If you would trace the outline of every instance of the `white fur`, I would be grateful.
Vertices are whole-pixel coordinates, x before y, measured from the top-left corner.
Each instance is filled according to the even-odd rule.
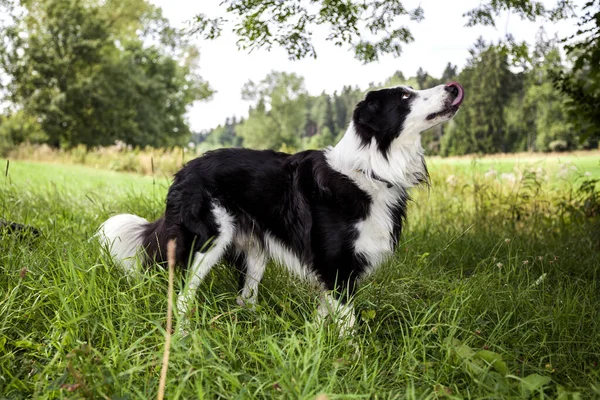
[[[364,255],[367,259],[370,267],[365,275],[372,271],[393,253],[393,236],[394,221],[389,208],[403,197],[408,189],[418,184],[426,175],[423,159],[424,151],[421,144],[421,132],[452,118],[450,114],[427,121],[427,116],[443,110],[449,94],[442,85],[431,89],[422,91],[414,91],[407,88],[403,89],[414,92],[414,98],[411,103],[411,112],[407,115],[400,134],[391,144],[389,152],[386,158],[378,148],[375,138],[366,147],[361,141],[352,122],[340,142],[326,152],[326,157],[331,167],[348,176],[363,190],[372,197],[371,211],[366,219],[355,224],[359,235],[355,243],[355,251]],[[393,184],[393,188],[388,188],[385,182],[373,179],[373,174],[380,178]]]
[[[278,262],[287,268],[290,272],[299,277],[311,281],[316,280],[313,272],[306,265],[302,263],[300,259],[280,241],[275,238],[270,234],[266,234],[265,236],[267,248],[270,258]]]
[[[97,235],[102,246],[107,249],[113,258],[123,269],[125,273],[131,276],[139,273],[140,257],[140,252],[143,242],[143,230],[148,221],[141,217],[130,214],[119,214],[110,218],[102,224]]]
[[[344,336],[352,332],[356,319],[353,305],[350,303],[343,303],[334,297],[331,293],[327,292],[321,296],[317,312],[317,322],[320,323],[324,322],[328,317],[332,317],[338,327],[340,336]]]
[[[220,261],[223,256],[228,245],[232,242],[235,232],[234,218],[224,208],[217,204],[213,204],[212,212],[216,221],[219,225],[219,234],[215,240],[211,243],[206,251],[202,252],[197,252],[194,257],[185,286],[182,290],[178,297],[177,303],[177,307],[182,316],[187,316],[191,300],[195,297],[197,289],[202,281],[210,271],[214,265]]]
[[[417,91],[412,90],[416,95],[411,104],[411,112],[407,117],[404,123],[403,131],[401,137],[405,132],[416,133],[420,133],[424,131],[451,119],[454,114],[446,114],[435,118],[431,120],[427,120],[427,116],[433,113],[443,110],[447,101],[449,94],[445,89],[446,85],[440,85],[433,88],[425,90]]]
[[[253,307],[256,303],[258,294],[258,287],[266,268],[266,258],[263,250],[256,246],[247,246],[245,252],[246,268],[244,282],[244,286],[241,295],[238,299],[238,304],[242,306],[246,304],[246,303]]]
[[[354,244],[355,251],[365,256],[369,264],[369,268],[363,273],[367,275],[392,255],[394,247],[392,234],[394,226],[394,221],[389,211],[390,207],[394,206],[398,196],[398,190],[391,189],[387,190],[381,189],[370,193],[372,197],[372,201],[370,213],[367,219],[356,224],[356,228],[359,233],[358,237]]]

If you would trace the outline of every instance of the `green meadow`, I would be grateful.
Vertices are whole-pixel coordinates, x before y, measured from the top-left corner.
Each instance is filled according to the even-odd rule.
[[[315,324],[317,294],[312,287],[289,276],[281,266],[271,264],[261,285],[256,311],[236,305],[237,276],[227,264],[216,267],[202,285],[198,295],[188,337],[173,336],[165,399],[261,399],[338,399],[537,398],[583,399],[600,397],[600,156],[595,152],[569,155],[430,159],[431,185],[414,189],[402,240],[394,257],[363,283],[354,301],[358,320],[354,334],[340,338],[333,324]],[[72,165],[0,160],[0,218],[34,226],[42,232],[39,237],[0,232],[0,398],[68,398],[139,399],[156,397],[164,347],[167,303],[167,272],[154,268],[138,279],[127,279],[91,238],[101,223],[115,213],[134,213],[153,220],[162,214],[169,175],[144,176]],[[181,275],[176,275],[175,288],[181,287]]]

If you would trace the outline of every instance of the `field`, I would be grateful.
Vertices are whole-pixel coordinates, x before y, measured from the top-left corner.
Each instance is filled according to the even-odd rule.
[[[600,158],[598,152],[563,156],[430,159],[431,186],[414,190],[402,243],[393,259],[363,283],[355,301],[359,323],[354,334],[340,339],[334,327],[314,324],[317,295],[311,287],[293,279],[278,266],[270,265],[262,285],[256,312],[235,305],[237,279],[227,264],[215,269],[201,287],[189,336],[173,338],[166,391],[166,399],[211,398],[370,399],[421,398],[550,398],[571,399],[600,397]],[[33,225],[43,231],[40,237],[0,234],[0,398],[96,398],[131,399],[156,397],[163,349],[167,302],[167,272],[154,269],[138,280],[127,280],[91,238],[101,222],[115,213],[131,212],[153,220],[162,213],[169,177],[121,173],[82,166],[1,160],[0,195],[1,218]]]

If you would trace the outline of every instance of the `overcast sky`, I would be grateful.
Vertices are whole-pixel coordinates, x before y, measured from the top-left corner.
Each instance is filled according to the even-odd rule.
[[[367,89],[369,82],[381,83],[399,69],[406,77],[413,76],[419,67],[423,67],[431,76],[440,76],[448,62],[463,67],[469,55],[468,50],[479,36],[483,36],[487,41],[500,39],[510,32],[518,40],[524,40],[533,43],[540,24],[521,21],[516,15],[505,14],[496,20],[496,28],[464,27],[466,20],[461,14],[479,5],[480,0],[406,0],[402,3],[409,10],[421,4],[426,18],[420,23],[406,21],[416,41],[404,46],[403,54],[398,59],[388,55],[377,62],[365,65],[354,59],[352,48],[338,47],[324,40],[323,32],[313,32],[313,41],[319,58],[289,61],[286,52],[280,49],[260,50],[250,53],[237,49],[235,36],[225,29],[221,37],[213,41],[206,41],[196,38],[195,42],[200,49],[200,74],[217,91],[212,100],[194,103],[187,115],[193,131],[211,128],[223,123],[226,117],[247,115],[249,103],[241,99],[241,87],[249,80],[259,81],[272,70],[294,72],[304,77],[307,90],[311,94],[340,90],[345,84]],[[165,16],[177,27],[186,27],[195,14],[204,13],[211,17],[226,16],[219,4],[222,0],[150,0],[161,7]],[[551,38],[556,32],[560,38],[573,33],[575,20],[544,24],[544,28]],[[549,6],[555,5],[557,0],[542,0]],[[585,0],[576,0],[576,4],[583,4]]]

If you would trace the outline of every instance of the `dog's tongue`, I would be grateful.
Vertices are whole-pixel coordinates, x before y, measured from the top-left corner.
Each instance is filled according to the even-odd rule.
[[[446,85],[448,87],[453,87],[457,89],[458,90],[458,94],[457,96],[452,103],[452,106],[460,105],[463,102],[464,98],[464,88],[457,82],[451,82]]]

